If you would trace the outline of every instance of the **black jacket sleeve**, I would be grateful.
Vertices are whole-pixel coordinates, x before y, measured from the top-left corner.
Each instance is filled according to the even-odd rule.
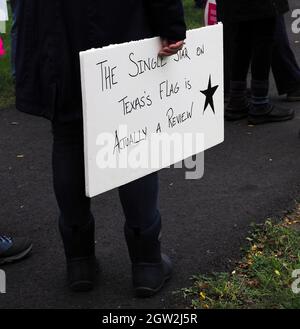
[[[163,38],[174,41],[184,40],[186,37],[186,26],[184,18],[184,12],[182,2],[181,0],[144,0],[147,12],[152,26],[155,33]]]

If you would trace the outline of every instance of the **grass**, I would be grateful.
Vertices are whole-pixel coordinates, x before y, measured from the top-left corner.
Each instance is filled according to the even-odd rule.
[[[300,205],[297,210],[294,214],[288,216],[279,224],[269,220],[263,225],[254,227],[254,231],[251,237],[247,238],[248,244],[244,258],[239,262],[234,270],[230,273],[215,273],[211,275],[199,275],[193,277],[193,285],[189,288],[183,289],[181,292],[191,308],[200,309],[300,309],[300,294],[293,293],[291,286],[295,279],[292,276],[293,271],[300,268]]]
[[[11,75],[10,56],[10,33],[5,34],[1,35],[5,45],[5,48],[7,52],[5,56],[0,58],[0,108],[7,108],[12,106],[15,102],[14,88],[12,79]],[[186,18],[187,24],[189,29],[198,27],[201,25],[203,18],[202,11],[198,9],[194,8],[194,0],[185,0],[183,1],[185,8]],[[11,19],[7,25],[7,31],[10,31],[11,25]]]
[[[185,17],[188,29],[192,29],[200,27],[203,25],[203,10],[196,8],[195,7],[195,1],[193,0],[183,0],[184,7],[185,11]]]

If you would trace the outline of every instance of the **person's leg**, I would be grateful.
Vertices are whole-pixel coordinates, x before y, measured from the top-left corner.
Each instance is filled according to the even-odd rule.
[[[252,22],[240,22],[235,25],[237,31],[234,39],[233,46],[232,54],[231,77],[230,84],[229,101],[226,108],[225,113],[225,118],[228,120],[238,120],[248,116],[249,104],[247,96],[247,77],[250,65],[251,58],[252,52]]]
[[[223,14],[221,10],[218,10],[220,6],[219,0],[217,0],[217,18],[220,23],[221,21],[223,25],[223,29],[224,63],[224,88],[225,104],[229,99],[230,85],[231,75],[231,71],[233,62],[232,60],[234,47],[239,26],[238,27],[238,23],[228,21],[221,15]]]
[[[133,283],[136,295],[141,297],[150,296],[154,294],[162,288],[163,284],[171,276],[171,263],[169,258],[165,255],[161,255],[160,235],[161,229],[161,219],[158,207],[158,174],[154,173],[123,186],[119,188],[120,199],[125,213],[126,221],[124,228],[125,235],[129,253],[132,263]]]
[[[251,88],[252,97],[251,98],[251,108],[249,114],[249,122],[255,124],[278,121],[284,121],[293,118],[293,111],[288,109],[281,109],[269,103],[269,79],[271,66],[275,32],[276,24],[276,17],[272,18],[257,20],[253,23],[253,41],[252,64],[251,71],[252,75]]]
[[[236,25],[238,31],[236,35],[234,43],[233,56],[232,60],[233,64],[231,72],[231,81],[239,81],[246,82],[250,64],[251,60],[252,50],[253,45],[252,38],[252,22],[244,21],[246,22],[241,22]]]
[[[59,227],[64,245],[67,262],[70,285],[73,290],[87,290],[92,288],[95,258],[94,251],[94,219],[90,211],[90,199],[85,196],[84,158],[83,147],[83,136],[82,121],[66,123],[53,122],[52,126],[53,138],[53,177],[54,189],[60,212],[59,223]]]
[[[298,96],[296,100],[300,100],[300,69],[290,45],[285,23],[284,16],[278,16],[277,20],[272,62],[272,69],[278,91],[279,95],[291,93],[291,94],[298,90]]]
[[[11,59],[12,75],[15,80],[16,74],[16,49],[17,45],[18,27],[18,19],[20,7],[20,0],[10,0],[12,10],[12,14],[13,18],[11,32]]]
[[[224,46],[224,89],[225,99],[228,99],[230,90],[231,71],[232,67],[232,59],[234,46],[235,38],[237,31],[237,27],[235,23],[231,23],[225,22],[223,24]]]
[[[157,221],[160,216],[158,208],[158,202],[159,182],[157,173],[154,173],[134,181],[119,188],[119,194],[121,202],[124,212],[126,220],[126,224],[133,229],[142,231],[148,228]]]
[[[276,18],[269,19],[263,19],[255,21],[253,25],[253,31],[254,39],[253,44],[252,63],[251,70],[252,80],[251,84],[252,96],[252,103],[259,105],[259,104],[263,105],[268,104],[269,100],[268,98],[269,84],[269,80],[273,49],[276,23]]]

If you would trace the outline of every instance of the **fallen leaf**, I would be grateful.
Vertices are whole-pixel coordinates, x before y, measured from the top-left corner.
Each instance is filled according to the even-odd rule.
[[[206,298],[206,294],[204,292],[200,292],[200,294],[199,295],[202,300],[205,300]]]

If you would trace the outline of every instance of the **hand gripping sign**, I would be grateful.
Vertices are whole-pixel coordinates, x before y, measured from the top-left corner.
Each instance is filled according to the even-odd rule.
[[[160,48],[160,38],[154,38],[80,52],[83,104],[86,190],[87,196],[91,197],[125,184],[195,155],[222,142],[224,138],[223,68],[223,49],[222,24],[188,31],[185,47],[172,57],[161,58],[157,55]]]

